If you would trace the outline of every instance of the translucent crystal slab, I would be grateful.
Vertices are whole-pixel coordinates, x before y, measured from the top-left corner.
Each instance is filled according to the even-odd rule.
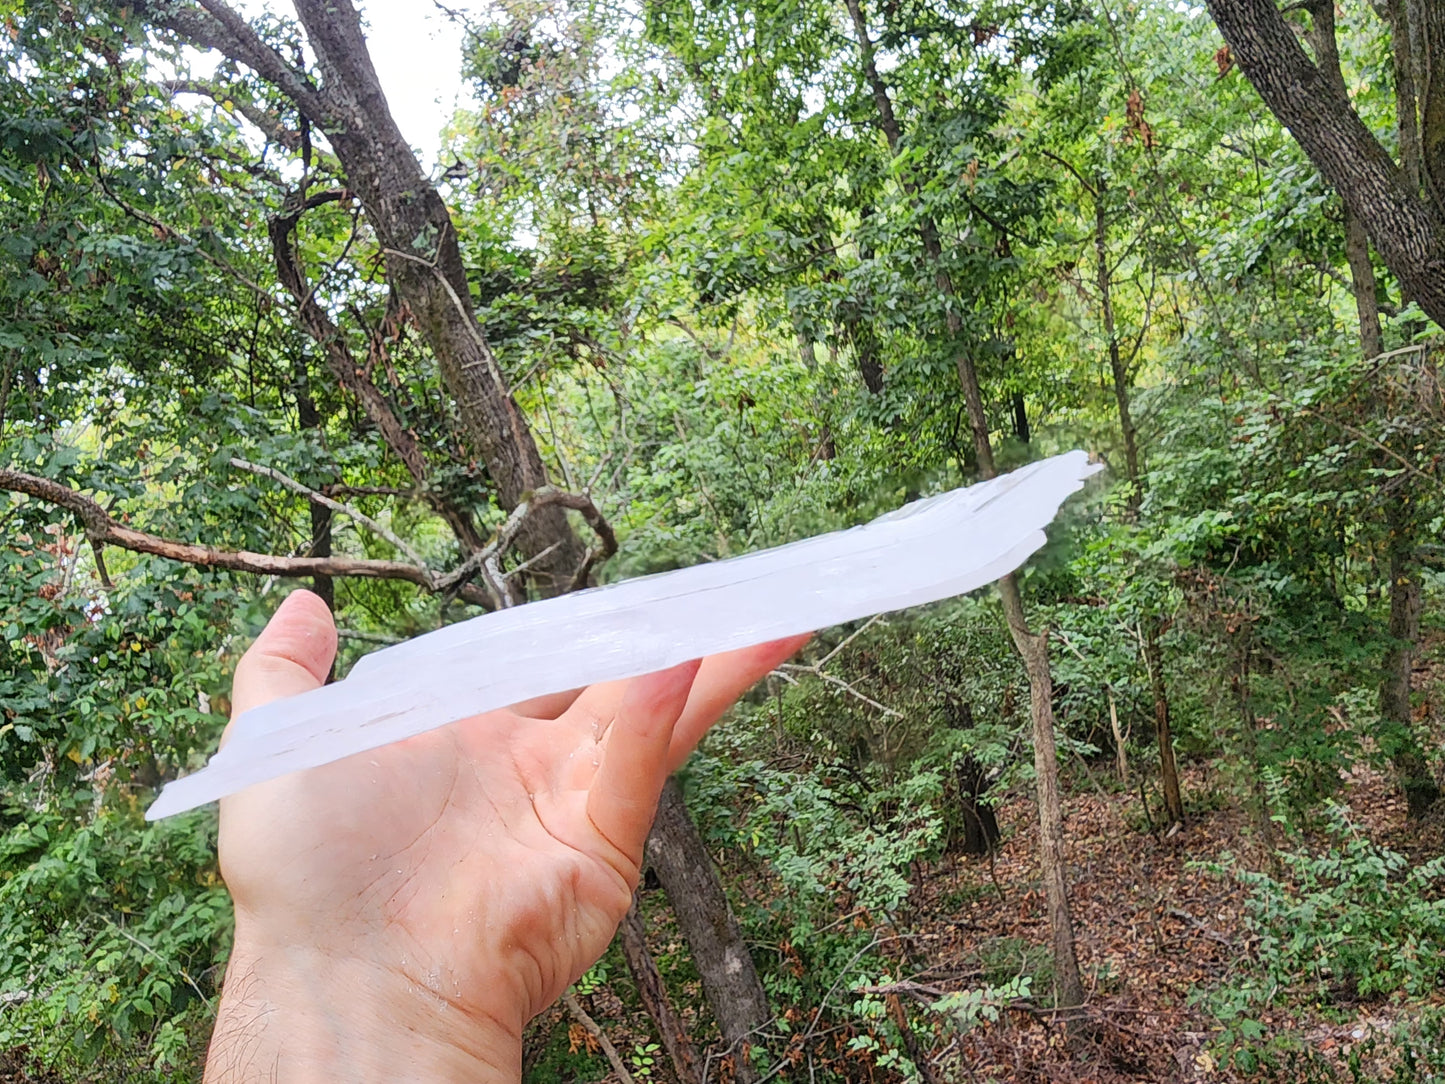
[[[146,813],[149,820],[175,814],[280,775],[332,762],[473,715],[542,695],[661,670],[684,661],[969,592],[1015,570],[1046,541],[1043,531],[1065,499],[1097,470],[1080,451],[1036,463],[983,483],[914,502],[869,524],[718,562],[636,579],[483,615],[370,654],[343,681],[249,711],[237,720],[229,743],[200,771],[170,783]]]

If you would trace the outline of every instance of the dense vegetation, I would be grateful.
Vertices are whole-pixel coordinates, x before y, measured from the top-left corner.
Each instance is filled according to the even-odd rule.
[[[218,1],[0,0],[0,947],[0,1076],[196,1081],[228,947],[230,910],[216,870],[214,808],[147,825],[141,814],[159,784],[201,764],[220,734],[235,657],[293,583],[331,601],[343,634],[340,674],[362,653],[486,608],[787,542],[1075,446],[1108,468],[1067,510],[1027,572],[977,596],[822,633],[711,737],[665,802],[654,871],[617,946],[528,1037],[528,1080],[891,1080],[1436,1079],[1445,1069],[1445,843],[1438,812],[1445,395],[1437,367],[1445,284],[1444,16],[1430,3],[1166,3],[664,0],[505,0],[459,22],[475,104],[448,125],[445,174],[428,177],[387,116],[349,3],[297,0],[298,20],[241,21]],[[758,973],[729,988],[694,934],[689,899],[745,945]],[[681,890],[680,877],[714,869],[727,897]]]

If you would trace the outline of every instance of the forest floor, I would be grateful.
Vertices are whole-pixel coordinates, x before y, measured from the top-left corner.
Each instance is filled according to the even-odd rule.
[[[1190,818],[1186,826],[1166,833],[1147,820],[1137,790],[1102,775],[1112,766],[1072,763],[1065,812],[1071,903],[1088,1004],[1070,1018],[1037,1007],[1049,999],[1049,932],[1037,861],[1037,818],[1032,798],[1020,793],[997,809],[1003,841],[992,859],[954,856],[916,871],[914,891],[887,938],[897,950],[892,994],[911,1008],[916,1049],[930,1064],[933,1084],[1281,1082],[1391,1080],[1395,1027],[1423,1007],[1390,1000],[1356,1001],[1341,996],[1325,1007],[1275,1002],[1248,1012],[1262,1030],[1261,1041],[1287,1036],[1299,1059],[1290,1067],[1246,1073],[1228,1065],[1222,1026],[1207,1004],[1208,992],[1235,986],[1253,964],[1258,943],[1245,920],[1247,889],[1237,876],[1208,867],[1235,859],[1243,869],[1270,869],[1272,852],[1237,791],[1214,762],[1187,765],[1183,781]],[[1347,808],[1352,825],[1375,842],[1419,861],[1445,853],[1445,817],[1413,825],[1390,775],[1362,764],[1343,774],[1335,800]],[[1034,976],[1032,999],[1015,999],[998,1017],[961,1033],[917,1008],[947,993],[1000,985],[1023,973]],[[623,1051],[647,1036],[647,1020],[603,989],[588,1001]],[[1433,635],[1416,676],[1418,710],[1441,722],[1434,694],[1445,688],[1445,633]],[[859,1065],[848,1076],[878,1084],[902,1078]],[[775,1078],[809,1080],[806,1063]],[[675,1000],[686,1006],[700,990],[674,990]],[[653,1080],[671,1079],[660,1055]],[[768,891],[763,885],[744,885],[749,894]],[[668,937],[666,917],[653,930]],[[936,1021],[930,1033],[919,1020]]]
[[[1200,992],[1228,985],[1239,969],[1249,966],[1254,946],[1243,921],[1246,890],[1237,878],[1201,868],[1231,855],[1256,868],[1265,854],[1248,815],[1238,809],[1192,810],[1188,825],[1172,834],[1140,831],[1140,800],[1130,794],[1085,793],[1066,801],[1071,906],[1089,1002],[1073,1022],[1022,1005],[966,1034],[940,1071],[943,1080],[1015,1082],[1070,1081],[1111,1082],[1218,1081],[1231,1079],[1212,1044],[1219,1026],[1198,998]],[[955,917],[920,926],[918,935],[934,943],[934,964],[917,982],[954,970],[977,977],[984,945],[997,961],[997,945],[1048,946],[1048,931],[1036,860],[1037,827],[1033,802],[1019,799],[999,810],[1006,843],[996,858],[995,874],[1006,893],[984,892],[960,908],[952,884],[978,882],[978,860],[965,860],[965,871],[938,870],[926,880],[924,909]],[[1388,1037],[1400,1009],[1373,1003],[1314,1016],[1297,1010],[1266,1012],[1257,1017],[1267,1035],[1288,1032],[1323,1056],[1345,1058],[1355,1044]],[[1415,851],[1422,840],[1407,836],[1404,805],[1386,776],[1357,769],[1340,797],[1359,826],[1380,842]],[[1198,767],[1185,771],[1185,791],[1197,799],[1211,795],[1211,769]]]
[[[1037,861],[1037,823],[1034,802],[1020,795],[997,809],[1003,840],[991,864],[984,858],[953,856],[919,871],[907,910],[884,939],[897,947],[893,993],[912,1010],[917,1048],[932,1064],[933,1084],[1159,1084],[1249,1081],[1314,1081],[1339,1080],[1385,1080],[1392,1031],[1411,1007],[1391,1002],[1335,1003],[1323,1010],[1291,1006],[1254,1011],[1265,1037],[1289,1035],[1313,1069],[1309,1076],[1243,1074],[1221,1063],[1220,1026],[1200,994],[1229,985],[1251,964],[1256,944],[1244,921],[1246,889],[1236,877],[1204,868],[1234,855],[1246,868],[1264,868],[1269,853],[1235,794],[1225,793],[1212,764],[1186,767],[1183,782],[1191,802],[1189,824],[1171,833],[1149,829],[1138,796],[1102,780],[1065,800],[1072,912],[1088,1001],[1072,1019],[1036,1007],[1049,998],[1049,933]],[[1336,797],[1370,839],[1418,859],[1445,852],[1445,828],[1407,825],[1405,805],[1387,774],[1360,766],[1349,773]],[[916,1007],[952,992],[1002,984],[1020,973],[1035,976],[1033,999],[1017,999],[997,1018],[959,1034]],[[603,987],[583,1000],[623,1052],[647,1042],[647,1019]],[[848,1075],[860,1082],[889,1084],[902,1078],[858,1063]],[[684,951],[661,912],[652,932],[672,942],[662,951]],[[691,987],[672,991],[679,1006],[701,1002],[701,991]],[[809,1081],[805,1062],[773,1079]],[[672,1079],[660,1052],[652,1081]],[[616,1084],[618,1076],[577,1077]],[[1353,1051],[1357,1064],[1354,1077],[1345,1068]],[[559,1009],[554,1025],[570,1026]],[[919,1018],[938,1022],[930,1034]]]
[[[1079,763],[1065,823],[1072,911],[1088,999],[1085,1011],[1072,1023],[1022,1005],[964,1034],[939,1064],[939,1080],[1015,1084],[1042,1082],[1173,1082],[1305,1079],[1287,1073],[1264,1077],[1242,1074],[1220,1064],[1219,1023],[1202,1002],[1201,993],[1226,986],[1253,962],[1256,943],[1244,921],[1247,890],[1237,877],[1206,868],[1233,855],[1245,868],[1268,869],[1271,852],[1237,794],[1228,794],[1214,764],[1189,765],[1183,773],[1189,824],[1172,832],[1151,831],[1138,795]],[[1016,970],[1033,966],[1029,953],[1046,962],[1049,931],[1038,869],[1036,808],[1028,797],[1017,797],[997,811],[1004,840],[990,871],[987,861],[962,857],[930,870],[916,899],[918,944],[927,946],[930,966],[910,979],[943,991],[1005,979],[999,946],[1019,946]],[[1352,1002],[1342,998],[1325,1007],[1286,1006],[1254,1012],[1266,1038],[1290,1035],[1301,1062],[1319,1067],[1309,1079],[1391,1080],[1383,1065],[1394,1055],[1392,1033],[1404,1017],[1420,1008],[1392,1001]],[[1405,803],[1389,774],[1360,764],[1344,775],[1335,800],[1345,806],[1355,827],[1375,842],[1419,861],[1445,853],[1445,819],[1437,815],[1423,825],[1408,822]],[[1417,713],[1439,724],[1445,683],[1445,634],[1430,635],[1414,677]]]

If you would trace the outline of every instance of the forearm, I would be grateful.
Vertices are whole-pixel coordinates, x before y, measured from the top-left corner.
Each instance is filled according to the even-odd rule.
[[[468,1016],[442,991],[417,984],[365,961],[331,959],[308,948],[265,946],[242,940],[238,930],[238,943],[229,965],[204,1077],[207,1084],[249,1084],[260,1081],[299,1084],[419,1081],[518,1084],[521,1074],[521,1038],[518,1030]]]

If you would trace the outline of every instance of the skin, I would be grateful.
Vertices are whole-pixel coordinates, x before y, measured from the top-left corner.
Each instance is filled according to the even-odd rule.
[[[800,637],[690,663],[661,673],[545,698],[471,718],[390,746],[248,789],[221,802],[220,866],[236,907],[236,937],[208,1059],[206,1081],[426,1081],[513,1082],[520,1080],[522,1027],[553,1001],[604,952],[630,903],[662,784],[721,714],[758,679],[802,646]],[[234,714],[320,686],[335,656],[336,636],[330,612],[317,596],[300,590],[288,597],[237,667],[233,693]]]

